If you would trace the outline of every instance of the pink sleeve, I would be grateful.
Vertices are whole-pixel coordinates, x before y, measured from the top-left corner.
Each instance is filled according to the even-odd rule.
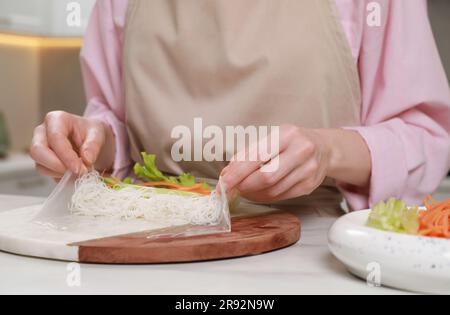
[[[116,142],[116,154],[114,168],[114,174],[119,177],[123,177],[129,170],[131,163],[128,150],[129,144],[125,124],[121,62],[123,31],[127,6],[127,1],[102,0],[96,2],[84,41],[84,45],[81,54],[81,63],[83,72],[85,89],[88,103],[85,116],[98,119],[103,121],[112,127]]]
[[[363,96],[362,127],[352,128],[360,133],[367,143],[371,152],[373,169],[370,187],[356,188],[340,183],[339,185],[351,207],[356,210],[367,208],[381,200],[391,197],[401,198],[412,204],[420,203],[426,194],[434,192],[449,169],[450,145],[450,93],[448,84],[432,33],[427,14],[426,0],[408,0],[396,1],[382,0],[376,2],[382,5],[382,27],[367,26],[366,19],[367,12],[365,7],[359,9],[360,14],[354,16],[361,28],[361,44],[359,54],[359,67]]]

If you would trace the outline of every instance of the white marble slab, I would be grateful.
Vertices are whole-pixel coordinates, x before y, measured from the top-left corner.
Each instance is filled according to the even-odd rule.
[[[75,234],[64,232],[49,228],[45,226],[32,223],[33,217],[40,211],[41,205],[38,205],[12,210],[0,213],[0,250],[22,255],[72,261],[78,261],[78,247],[68,246],[66,245],[79,240],[79,236]]]

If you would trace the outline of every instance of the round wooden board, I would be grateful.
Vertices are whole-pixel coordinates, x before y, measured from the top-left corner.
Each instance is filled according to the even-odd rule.
[[[260,215],[232,218],[232,233],[178,238],[148,239],[146,232],[82,242],[70,245],[78,247],[79,262],[89,263],[128,264],[176,263],[224,259],[261,254],[290,246],[298,242],[300,238],[301,229],[299,220],[295,215],[281,211],[277,211]]]

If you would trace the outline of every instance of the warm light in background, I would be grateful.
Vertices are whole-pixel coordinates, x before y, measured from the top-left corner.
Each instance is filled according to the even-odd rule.
[[[0,34],[0,45],[18,46],[22,47],[39,48],[76,48],[82,46],[82,38],[62,38],[42,37],[28,36],[24,35],[4,34]]]

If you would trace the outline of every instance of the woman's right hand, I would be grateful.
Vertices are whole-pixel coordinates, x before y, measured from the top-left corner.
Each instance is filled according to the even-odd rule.
[[[111,127],[100,121],[93,119],[85,118],[64,112],[58,111],[47,114],[44,123],[36,128],[34,134],[30,151],[31,157],[35,160],[37,171],[42,175],[59,179],[69,170],[78,175],[82,174],[92,167],[100,171],[109,171],[112,167],[114,162],[115,148],[114,136]]]

